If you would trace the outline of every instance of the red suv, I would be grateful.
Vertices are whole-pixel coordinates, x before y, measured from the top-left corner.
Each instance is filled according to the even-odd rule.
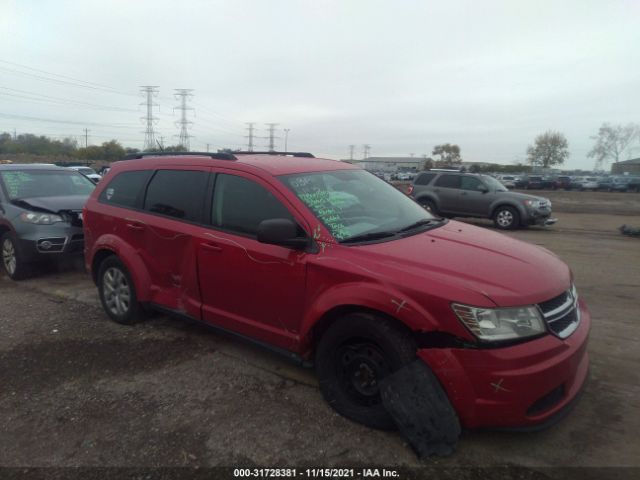
[[[435,217],[383,180],[349,163],[314,158],[311,154],[242,153],[147,155],[115,163],[88,201],[84,211],[86,259],[107,314],[117,322],[130,325],[152,309],[193,319],[272,348],[302,363],[315,363],[322,393],[331,406],[346,417],[376,428],[392,428],[393,420],[381,398],[379,381],[418,359],[433,372],[443,395],[465,427],[536,427],[561,417],[581,389],[588,371],[587,340],[591,322],[589,312],[574,288],[570,268],[549,251],[489,230]]]

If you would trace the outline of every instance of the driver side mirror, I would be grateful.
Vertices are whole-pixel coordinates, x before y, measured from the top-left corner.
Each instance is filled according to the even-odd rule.
[[[489,192],[489,188],[484,185],[480,185],[479,187],[478,185],[478,191],[479,191],[484,194]]]
[[[295,223],[288,219],[277,218],[262,221],[258,226],[257,233],[257,240],[262,243],[277,245],[298,250],[304,250],[308,245],[308,238],[297,236],[298,229]]]

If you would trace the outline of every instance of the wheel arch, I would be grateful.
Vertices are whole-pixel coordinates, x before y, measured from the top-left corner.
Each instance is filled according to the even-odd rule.
[[[526,212],[523,206],[520,205],[516,202],[512,202],[501,200],[491,207],[490,214],[490,218],[493,218],[497,210],[502,207],[510,207],[515,209],[519,213],[521,222],[526,218]]]

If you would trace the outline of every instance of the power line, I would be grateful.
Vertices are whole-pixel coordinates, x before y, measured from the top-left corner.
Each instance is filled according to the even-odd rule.
[[[280,124],[276,123],[267,123],[264,125],[267,125],[269,134],[268,137],[266,137],[269,141],[268,147],[269,151],[275,151],[275,144],[274,140],[277,138],[281,138],[275,136],[275,127]]]
[[[38,94],[36,93],[0,86],[1,89],[19,93],[12,93],[0,92],[0,95],[15,98],[19,98],[21,103],[25,100],[37,103],[45,103],[62,105],[66,105],[94,110],[98,110],[120,112],[136,112],[136,110],[112,106],[108,106],[82,102],[64,98]]]
[[[140,105],[146,105],[146,117],[141,117],[142,120],[146,121],[146,125],[144,145],[144,150],[154,150],[156,145],[154,131],[154,124],[157,123],[157,118],[153,116],[153,107],[159,105],[152,100],[158,95],[158,86],[140,86],[141,94],[146,96],[146,101]]]
[[[10,114],[0,113],[0,117],[5,118],[19,120],[38,121],[36,122],[54,123],[74,125],[89,126],[101,126],[115,128],[132,128],[132,125],[106,124],[91,122],[70,121],[29,116]]]
[[[173,95],[180,101],[179,106],[175,107],[181,111],[181,119],[175,124],[180,126],[179,143],[181,145],[188,151],[190,150],[189,145],[189,138],[193,136],[188,135],[188,125],[194,122],[187,121],[187,110],[192,110],[192,108],[187,106],[187,99],[193,96],[191,93],[193,89],[174,89],[177,93]]]

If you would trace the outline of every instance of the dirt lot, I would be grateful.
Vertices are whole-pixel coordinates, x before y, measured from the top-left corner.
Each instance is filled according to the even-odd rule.
[[[421,465],[398,433],[373,431],[338,416],[323,402],[312,372],[290,364],[272,354],[176,320],[160,318],[128,328],[111,323],[99,308],[95,289],[83,272],[52,272],[19,284],[0,278],[0,466],[117,466],[312,465],[316,466],[375,465],[403,466]],[[443,467],[517,465],[530,467],[544,478],[553,466],[640,466],[640,360],[638,314],[640,283],[640,239],[624,237],[615,229],[623,223],[640,226],[640,208],[634,209],[635,216],[570,213],[558,207],[559,224],[550,228],[533,228],[509,234],[553,250],[572,267],[579,291],[589,304],[594,320],[590,343],[591,375],[583,397],[569,417],[549,430],[533,434],[464,431],[456,453],[448,458],[427,460],[426,465]],[[556,205],[583,205],[583,198],[558,192],[556,197],[548,195]],[[624,202],[615,207],[626,213]],[[489,221],[474,222],[491,228]]]

